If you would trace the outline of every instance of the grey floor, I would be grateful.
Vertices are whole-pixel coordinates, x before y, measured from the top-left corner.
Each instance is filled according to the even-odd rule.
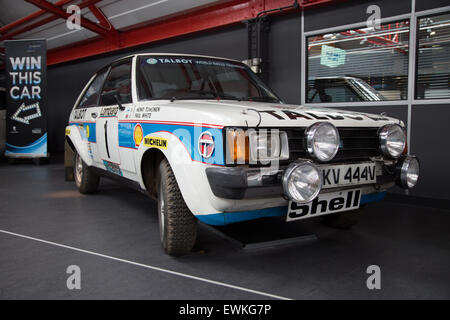
[[[64,182],[62,164],[36,166],[29,164],[10,165],[0,162],[0,299],[128,299],[269,299],[275,296],[298,299],[450,299],[450,211],[410,205],[385,202],[372,205],[366,208],[358,226],[350,231],[341,231],[325,228],[316,220],[286,224],[278,218],[236,225],[221,231],[236,238],[251,240],[275,237],[281,235],[317,234],[316,241],[259,249],[240,249],[223,237],[200,225],[196,252],[181,258],[173,258],[165,255],[160,247],[155,204],[143,195],[104,179],[98,193],[90,196],[80,195],[72,182]],[[381,290],[368,290],[366,269],[369,265],[378,265],[381,269]],[[68,276],[66,270],[69,265],[78,265],[81,270],[81,290],[68,290],[66,284]]]

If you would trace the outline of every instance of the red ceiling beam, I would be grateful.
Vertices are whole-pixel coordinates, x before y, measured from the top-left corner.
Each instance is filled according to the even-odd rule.
[[[24,0],[38,7],[66,20],[72,15],[65,11],[51,3],[50,3],[45,0]],[[108,29],[105,28],[83,17],[80,17],[80,22],[81,26],[85,28],[106,38],[111,39],[111,34]]]
[[[266,4],[264,9],[264,0],[236,0],[205,7],[187,14],[175,16],[171,18],[151,24],[126,31],[120,33],[120,47],[114,47],[106,41],[101,39],[95,39],[56,49],[49,51],[47,60],[49,65],[55,64],[113,51],[119,49],[127,48],[147,43],[219,27],[241,22],[241,21],[256,17],[257,13],[262,10],[269,9]],[[285,6],[293,3],[293,0],[272,0],[270,5],[277,6]]]
[[[33,30],[41,26],[58,19],[61,17],[53,15],[51,16],[43,19],[35,22],[36,23],[29,24],[22,28],[12,32],[6,34],[0,37],[0,41],[11,39],[16,36],[31,30]],[[96,3],[102,1],[100,0],[90,0],[79,3],[78,6],[81,9],[92,6]],[[65,1],[65,3],[67,3],[72,1],[74,0],[69,0],[71,1]]]
[[[0,34],[4,34],[6,32],[12,29],[16,28],[33,20],[49,12],[44,10],[40,10],[38,11],[33,13],[27,16],[15,21],[0,28]],[[54,4],[56,6],[61,7],[66,4],[71,2],[74,0],[61,0]]]
[[[158,22],[130,29],[119,33],[119,46],[113,45],[105,39],[92,39],[55,49],[49,51],[47,57],[48,64],[52,65],[69,61],[88,57],[100,54],[166,39],[234,24],[253,18],[262,10],[269,10],[288,6],[293,4],[294,0],[234,0],[204,7],[185,14],[173,16],[163,20],[159,18]],[[336,0],[310,0],[308,1],[299,1],[300,7],[308,8],[316,5],[336,2]],[[280,11],[276,11],[270,14],[276,14]],[[293,9],[285,11],[292,11]]]
[[[115,30],[113,26],[100,9],[94,5],[90,5],[89,8],[89,9],[94,15],[102,26],[107,29],[110,29]]]

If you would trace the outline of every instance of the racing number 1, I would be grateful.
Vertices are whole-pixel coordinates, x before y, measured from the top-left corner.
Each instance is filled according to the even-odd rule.
[[[109,160],[110,156],[108,144],[107,126],[108,121],[107,119],[104,124],[104,127],[105,141],[106,150],[107,154]]]

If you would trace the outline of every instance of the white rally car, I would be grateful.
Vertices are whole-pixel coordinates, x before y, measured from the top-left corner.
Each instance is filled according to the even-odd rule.
[[[76,102],[66,129],[66,180],[74,179],[80,193],[91,193],[97,190],[100,176],[115,178],[135,187],[158,201],[158,208],[161,242],[168,255],[180,255],[189,252],[195,243],[197,220],[210,225],[222,225],[269,216],[283,216],[288,221],[324,215],[327,224],[340,228],[350,227],[355,221],[355,210],[364,204],[382,199],[386,189],[396,184],[403,188],[413,188],[418,181],[419,164],[416,158],[407,154],[404,124],[399,120],[385,116],[285,104],[243,63],[227,59],[193,55],[159,54],[139,54],[120,59],[98,71],[89,81]]]

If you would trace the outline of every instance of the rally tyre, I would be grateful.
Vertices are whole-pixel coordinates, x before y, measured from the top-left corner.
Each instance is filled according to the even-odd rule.
[[[338,229],[349,229],[351,228],[358,223],[359,217],[361,214],[362,208],[355,210],[342,212],[328,215],[324,216],[324,224],[330,227]]]
[[[77,152],[75,152],[74,167],[74,177],[75,183],[80,193],[87,194],[94,193],[98,188],[100,177],[93,172],[86,164],[82,159]]]
[[[188,208],[182,196],[173,172],[167,160],[163,159],[159,165],[158,196],[158,212],[160,239],[163,247],[166,253],[173,256],[179,256],[184,255],[190,252],[194,246],[197,234],[197,223],[195,218]]]

